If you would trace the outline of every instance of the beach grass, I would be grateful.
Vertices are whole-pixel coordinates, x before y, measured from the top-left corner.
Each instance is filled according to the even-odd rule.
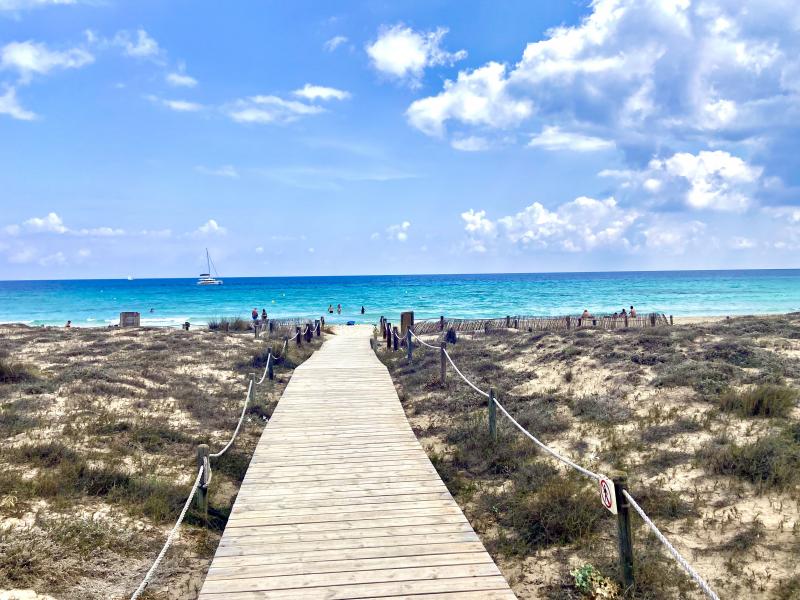
[[[151,564],[183,505],[195,474],[196,446],[205,442],[215,450],[225,444],[237,422],[245,396],[248,373],[263,369],[263,359],[270,340],[232,331],[190,331],[158,329],[64,329],[0,326],[2,340],[0,392],[0,589],[31,589],[65,599],[127,598]],[[259,387],[247,413],[242,431],[230,451],[214,462],[208,525],[192,507],[175,548],[169,552],[147,594],[149,598],[166,597],[187,600],[196,596],[257,440],[295,366],[302,363],[320,344],[318,337],[309,344],[292,348],[275,362],[275,380]]]
[[[800,557],[800,440],[798,394],[800,379],[800,314],[767,317],[742,317],[716,322],[632,330],[540,332],[506,330],[463,336],[447,349],[458,366],[481,390],[494,389],[499,401],[533,434],[582,465],[602,473],[627,472],[630,492],[722,597],[789,598],[800,588],[794,567]],[[444,481],[521,598],[586,598],[570,571],[587,563],[607,580],[618,581],[616,522],[600,505],[594,485],[574,471],[566,469],[538,450],[498,413],[498,435],[495,441],[488,433],[486,400],[466,386],[448,365],[448,382],[439,384],[439,353],[417,346],[410,365],[402,352],[377,351],[393,375],[409,419]],[[702,598],[702,594],[634,515],[634,538],[637,590],[606,597],[667,599]]]

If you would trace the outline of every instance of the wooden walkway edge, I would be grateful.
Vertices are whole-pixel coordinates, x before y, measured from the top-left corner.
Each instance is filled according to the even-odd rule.
[[[368,345],[372,327],[342,327],[311,358],[297,368],[258,444],[199,597],[204,600],[282,599],[349,599],[380,598],[428,600],[514,600],[514,594],[436,472],[409,426],[390,376]]]

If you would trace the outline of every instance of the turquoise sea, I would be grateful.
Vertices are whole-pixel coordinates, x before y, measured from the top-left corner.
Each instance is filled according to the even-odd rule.
[[[164,326],[177,325],[187,320],[199,326],[214,316],[249,316],[251,308],[266,309],[271,317],[325,317],[330,322],[376,322],[382,314],[396,321],[401,310],[414,310],[416,318],[459,317],[500,317],[508,314],[545,315],[578,314],[585,308],[598,315],[634,305],[640,313],[655,311],[677,316],[762,314],[800,311],[800,269],[786,270],[759,270],[513,274],[252,278],[224,278],[224,286],[197,287],[194,279],[24,281],[0,281],[0,322],[19,322],[34,325],[63,325],[68,318],[77,326],[104,326],[117,323],[119,311],[141,311],[143,325]],[[342,314],[327,315],[327,306],[342,303]],[[359,314],[363,304],[367,314]]]

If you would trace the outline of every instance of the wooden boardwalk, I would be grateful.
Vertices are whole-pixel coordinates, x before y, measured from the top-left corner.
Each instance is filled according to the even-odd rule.
[[[372,327],[349,327],[328,338],[321,349],[295,371],[272,418],[261,437],[199,597],[203,600],[236,599],[343,599],[382,598],[428,600],[513,600],[515,596],[439,477],[410,428],[388,372],[368,346]]]

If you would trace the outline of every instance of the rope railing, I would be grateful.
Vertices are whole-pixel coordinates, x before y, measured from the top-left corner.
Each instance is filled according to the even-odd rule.
[[[230,439],[220,451],[208,454],[207,449],[193,485],[176,523],[170,531],[164,545],[152,565],[139,585],[129,600],[137,600],[146,588],[176,536],[180,527],[184,520],[193,497],[197,494],[202,482],[202,488],[206,489],[211,482],[212,474],[209,459],[221,457],[231,448],[240,431],[250,402],[255,394],[255,386],[263,384],[267,376],[272,377],[269,371],[270,364],[274,363],[275,357],[270,349],[261,379],[256,381],[253,374],[248,384],[245,401],[234,431]],[[284,355],[290,341],[294,340],[299,336],[306,335],[309,331],[314,332],[322,331],[319,321],[313,328],[307,323],[304,332],[296,331],[292,337],[286,337],[280,354]]]
[[[485,392],[468,379],[457,366],[443,344],[439,350],[463,381],[475,391],[489,400],[489,425],[491,434],[495,434],[494,415],[494,407],[498,408],[521,433],[527,437],[540,448],[557,460],[586,476],[597,481],[608,480],[604,476],[583,467],[562,455],[552,448],[542,442],[518,423],[506,409],[494,396],[493,391]],[[709,585],[686,560],[658,528],[635,500],[624,487],[620,486],[621,496],[617,498],[618,505],[623,497],[631,506],[679,565],[699,587],[706,596],[712,600],[719,600],[718,596]],[[623,572],[628,573],[632,583],[633,576],[632,549],[628,548],[629,556],[624,561],[621,555],[621,562],[630,561],[628,565],[623,564]],[[408,327],[409,341],[412,337],[424,347],[436,350],[438,348],[422,340],[412,329]],[[396,339],[402,340],[394,330],[393,333]],[[442,374],[444,377],[444,363],[442,363]],[[627,510],[625,510],[625,518],[627,518]],[[629,525],[625,529],[629,531]]]
[[[199,487],[204,468],[200,466],[191,490],[183,507],[177,521],[168,535],[166,541],[154,562],[137,588],[131,596],[130,600],[137,600],[144,591],[172,543],[185,517],[192,500]]]

